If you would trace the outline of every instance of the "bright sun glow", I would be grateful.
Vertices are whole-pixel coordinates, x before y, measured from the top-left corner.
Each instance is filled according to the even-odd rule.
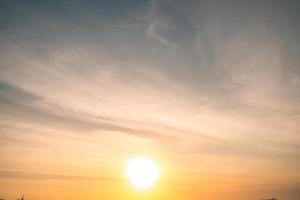
[[[153,185],[160,175],[160,169],[158,165],[152,160],[148,158],[140,157],[129,160],[127,167],[127,175],[131,182],[133,186],[139,189],[147,189],[153,186]]]

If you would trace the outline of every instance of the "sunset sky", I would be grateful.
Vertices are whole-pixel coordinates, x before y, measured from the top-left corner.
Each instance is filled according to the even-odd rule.
[[[26,200],[80,200],[145,200],[257,200],[274,196],[280,200],[300,200],[300,1],[252,1],[126,0],[87,1],[81,0],[58,1],[20,0],[0,0],[0,199],[14,200],[24,194]],[[138,155],[153,159],[161,167],[161,177],[150,190],[140,191],[130,185],[125,170],[128,160]]]

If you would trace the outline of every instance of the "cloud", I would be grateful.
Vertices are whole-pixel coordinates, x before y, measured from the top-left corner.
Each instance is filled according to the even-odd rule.
[[[161,22],[154,22],[150,23],[146,30],[146,35],[147,37],[151,37],[155,39],[156,39],[163,44],[170,46],[171,48],[175,48],[176,46],[176,44],[170,41],[161,35],[161,32],[167,31],[169,26],[167,23],[164,23],[160,21]]]
[[[110,123],[105,123],[94,120],[83,120],[81,116],[77,118],[66,113],[68,111],[59,112],[53,113],[55,112],[44,109],[37,104],[37,101],[42,101],[42,98],[11,85],[0,81],[0,93],[1,97],[0,102],[0,107],[2,111],[1,116],[5,119],[11,117],[18,120],[27,121],[33,123],[41,124],[46,125],[53,127],[57,127],[69,129],[76,131],[98,130],[115,131],[140,137],[152,139],[158,139],[167,140],[168,136],[164,136],[163,134],[147,130],[131,128]],[[98,120],[102,118],[97,117]]]
[[[81,6],[81,2],[73,4],[65,2],[57,5],[7,3],[5,11],[0,12],[5,18],[0,35],[0,104],[1,144],[1,154],[8,153],[0,164],[4,168],[17,168],[15,161],[22,147],[37,143],[51,150],[47,155],[57,158],[57,154],[62,156],[60,161],[50,160],[52,165],[66,164],[66,158],[74,161],[74,166],[93,167],[102,167],[131,153],[142,152],[164,156],[181,169],[211,171],[218,171],[251,174],[265,174],[270,177],[278,171],[282,172],[278,179],[298,171],[300,138],[299,111],[299,52],[298,7],[293,3],[276,2],[273,6],[266,2],[237,3],[233,4],[196,1],[152,1],[148,4],[144,2],[124,8],[108,3],[107,7],[92,3]],[[27,151],[20,163],[39,162],[37,151],[31,152]],[[21,172],[3,172],[5,176],[47,178],[49,175],[25,174]],[[76,162],[75,160],[86,159],[94,165]],[[63,146],[64,156],[57,150],[59,145]],[[75,133],[72,139],[68,138],[70,132]],[[78,149],[89,149],[82,154]]]
[[[172,21],[170,17],[163,16],[162,17],[160,12],[159,11],[161,6],[159,2],[155,0],[150,2],[149,13],[148,19],[150,21],[148,22],[147,27],[145,31],[145,35],[150,38],[152,38],[158,41],[162,44],[166,45],[172,49],[175,49],[177,45],[166,36],[171,31],[172,27],[171,21]]]
[[[39,173],[32,172],[14,171],[4,170],[0,170],[0,179],[19,179],[38,180],[58,180],[77,181],[123,181],[125,181],[119,178],[103,177],[96,177],[84,176],[64,175],[51,174]]]

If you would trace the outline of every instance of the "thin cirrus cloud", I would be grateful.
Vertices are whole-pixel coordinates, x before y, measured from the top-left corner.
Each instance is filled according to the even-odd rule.
[[[20,179],[39,180],[64,180],[83,181],[124,181],[124,179],[111,178],[103,177],[96,177],[80,176],[64,175],[48,174],[38,173],[28,172],[16,171],[12,171],[0,170],[0,178],[3,179]]]
[[[53,126],[64,127],[67,129],[72,129],[78,131],[93,130],[97,130],[116,131],[141,137],[152,138],[166,139],[169,137],[162,134],[146,130],[135,129],[128,127],[124,127],[110,123],[108,123],[84,120],[82,119],[66,115],[66,113],[55,113],[42,108],[38,106],[37,101],[42,100],[42,98],[36,96],[19,88],[13,86],[2,82],[0,82],[1,104],[2,118],[9,117],[15,118],[19,120],[23,120],[28,121],[32,123],[38,123],[45,124],[49,126]],[[98,116],[97,119],[101,119]]]
[[[1,68],[1,78],[4,82],[21,88],[35,95],[50,104],[76,112],[97,116],[106,116],[166,125],[190,131],[200,132],[217,137],[242,137],[251,139],[251,135],[255,138],[262,134],[249,134],[255,129],[259,132],[276,132],[281,124],[275,122],[287,121],[286,132],[292,132],[287,137],[297,137],[292,134],[298,131],[297,122],[299,110],[297,103],[298,93],[297,68],[291,65],[287,55],[279,53],[285,48],[284,41],[291,33],[284,31],[284,37],[279,38],[276,33],[283,27],[289,27],[288,21],[292,16],[287,15],[282,11],[275,15],[271,10],[266,13],[257,10],[257,18],[251,18],[246,12],[239,20],[224,4],[216,5],[191,3],[179,6],[166,3],[160,4],[156,1],[155,6],[160,8],[153,12],[153,3],[149,5],[149,13],[171,19],[172,26],[164,26],[168,34],[161,36],[155,24],[161,24],[159,16],[156,23],[151,17],[143,17],[139,20],[114,18],[112,24],[104,14],[88,7],[79,12],[76,6],[67,7],[67,3],[60,5],[67,11],[67,16],[61,17],[60,10],[52,13],[52,7],[43,7],[39,4],[32,6],[23,4],[15,6],[24,17],[9,18],[2,33],[2,43],[5,48],[1,48],[2,61]],[[181,15],[190,25],[188,31],[192,36],[188,39],[182,36],[183,41],[177,42],[178,47],[170,53],[167,47],[156,46],[146,38],[152,36],[172,42],[181,35],[176,35],[174,31],[180,29],[182,22],[176,20]],[[271,28],[265,28],[264,21],[283,15],[278,27],[271,19]],[[193,8],[224,10],[211,17],[209,11],[194,12]],[[28,113],[42,115],[40,110],[33,111],[31,106],[25,105]],[[75,22],[69,15],[72,14],[86,21]],[[243,23],[256,28],[254,34],[252,29],[243,30]],[[197,45],[182,45],[193,39],[197,42],[202,41]],[[43,15],[35,7],[47,10]],[[10,9],[14,8],[14,3],[7,3]],[[59,119],[63,123],[69,124],[67,119]],[[59,116],[45,116],[54,120]],[[217,121],[219,126],[212,126],[213,121]],[[144,11],[148,7],[143,5],[140,9]],[[92,12],[88,13],[84,10],[90,8]],[[235,31],[225,29],[232,26]],[[233,120],[241,119],[238,124]],[[298,60],[291,55],[291,59]],[[242,4],[237,6],[245,8]],[[138,11],[133,13],[140,15]],[[264,124],[265,128],[259,128]],[[31,14],[26,13],[29,9]],[[58,21],[59,16],[63,19]],[[96,126],[91,123],[90,127]],[[202,62],[203,66],[197,64]],[[109,129],[115,128],[105,126]]]
[[[271,163],[275,170],[284,170],[288,176],[299,168],[300,125],[299,89],[300,85],[299,56],[299,3],[274,2],[271,6],[268,2],[235,3],[234,4],[198,1],[133,1],[127,5],[114,5],[108,2],[93,2],[86,4],[80,1],[73,2],[63,1],[59,3],[54,1],[48,4],[3,1],[1,9],[0,56],[1,60],[0,73],[1,143],[7,147],[28,145],[25,135],[34,129],[30,137],[35,141],[40,141],[38,132],[44,133],[50,146],[54,137],[59,137],[74,149],[81,147],[76,140],[69,140],[70,135],[83,141],[89,141],[85,148],[91,147],[87,154],[111,155],[125,157],[123,151],[133,152],[135,144],[147,152],[162,153],[175,162],[183,163],[177,167],[188,168],[183,160],[209,171],[210,167],[225,172],[234,168],[233,160],[242,164],[239,173],[255,172],[261,174],[269,171],[267,166]],[[29,132],[21,131],[22,127],[27,127]],[[19,168],[11,161],[12,169]],[[102,157],[105,162],[111,158]],[[2,152],[10,151],[2,148]],[[89,140],[96,139],[93,143]]]

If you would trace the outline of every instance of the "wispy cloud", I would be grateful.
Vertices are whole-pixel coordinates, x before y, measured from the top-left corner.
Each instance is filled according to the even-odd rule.
[[[154,22],[150,23],[146,30],[146,36],[151,37],[155,39],[156,39],[163,44],[168,45],[173,48],[175,48],[176,47],[175,43],[172,42],[168,40],[159,33],[165,31],[166,31],[170,28],[169,27],[168,23],[158,22]]]
[[[42,98],[18,88],[3,82],[0,82],[1,105],[2,114],[2,118],[12,117],[23,121],[28,121],[32,123],[44,124],[48,125],[52,127],[60,127],[68,129],[72,129],[76,131],[97,130],[115,131],[140,137],[148,138],[153,139],[166,139],[170,136],[165,136],[161,133],[153,132],[148,130],[138,129],[123,126],[110,123],[99,122],[100,117],[95,118],[90,120],[81,116],[77,117],[71,116],[69,112],[69,115],[66,110],[62,112],[55,112],[48,110],[44,109],[38,105],[37,101],[42,99]]]
[[[96,177],[82,176],[66,175],[48,174],[42,173],[28,172],[16,171],[0,170],[0,179],[20,179],[39,180],[59,180],[78,181],[124,181],[124,179],[113,178],[109,177]]]
[[[176,48],[176,46],[175,42],[171,41],[171,39],[167,38],[168,33],[172,31],[172,27],[173,25],[171,23],[172,19],[171,18],[166,16],[162,16],[160,12],[159,13],[160,8],[160,4],[158,1],[154,0],[153,2],[152,0],[149,6],[149,14],[148,18],[149,22],[148,21],[147,27],[145,31],[145,35],[150,38],[156,39],[158,41],[162,44],[169,46],[172,49]]]
[[[300,117],[300,93],[299,48],[298,3],[273,2],[237,3],[232,4],[201,1],[166,1],[134,2],[118,7],[110,3],[96,2],[85,5],[82,1],[43,4],[20,3],[14,2],[2,2],[0,41],[0,125],[0,154],[5,156],[0,162],[3,169],[18,169],[21,162],[27,170],[30,163],[36,162],[65,169],[68,160],[76,166],[91,169],[108,166],[112,162],[123,159],[130,154],[139,153],[160,155],[180,169],[201,170],[206,173],[212,170],[226,173],[263,174],[270,177],[277,170],[283,172],[278,178],[288,177],[299,169]],[[43,175],[3,172],[1,176],[48,178]],[[61,155],[60,160],[51,159],[47,160],[36,149],[53,158]],[[75,162],[77,157],[94,165]],[[18,154],[26,148],[23,161]]]

